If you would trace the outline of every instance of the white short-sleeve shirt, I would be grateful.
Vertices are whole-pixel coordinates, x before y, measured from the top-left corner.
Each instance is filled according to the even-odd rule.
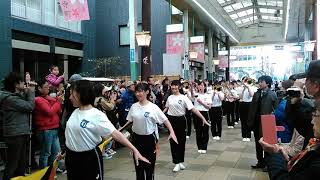
[[[222,97],[224,97],[224,93],[220,91],[215,93],[214,92],[214,96],[212,96],[212,107],[221,107],[222,106],[222,102],[219,97],[219,95]]]
[[[195,108],[200,111],[209,111],[209,109],[205,108],[203,105],[198,102],[198,98],[199,99],[203,102],[209,104],[213,103],[212,102],[212,94],[205,93],[203,94],[197,93],[194,95],[198,97],[195,98],[194,104]]]
[[[127,119],[129,122],[133,122],[132,131],[139,135],[149,135],[155,132],[158,138],[158,130],[157,123],[161,124],[168,119],[158,106],[150,102],[147,104],[143,106],[138,102],[132,105],[128,114]]]
[[[248,89],[246,88],[243,93],[243,96],[242,101],[245,102],[252,102],[252,98],[254,97],[251,97]],[[254,94],[257,90],[257,88],[252,86],[247,87],[250,88],[253,92]]]
[[[65,133],[66,141],[66,145],[69,149],[73,151],[78,152],[88,151],[93,149],[102,141],[102,137],[106,137],[113,133],[115,128],[104,113],[95,108],[88,110],[81,110],[80,111],[78,107],[72,114],[67,122],[66,127]]]
[[[168,106],[168,115],[173,116],[184,116],[186,113],[186,109],[190,110],[194,107],[191,101],[187,96],[180,94],[178,95],[170,95],[167,100],[166,105],[167,108]]]

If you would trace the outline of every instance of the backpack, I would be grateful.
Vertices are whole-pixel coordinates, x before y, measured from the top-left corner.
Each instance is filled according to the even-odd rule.
[[[4,119],[3,119],[5,111],[4,113],[2,106],[4,102],[10,95],[5,96],[3,99],[0,100],[0,140],[4,139],[3,138],[3,125]]]

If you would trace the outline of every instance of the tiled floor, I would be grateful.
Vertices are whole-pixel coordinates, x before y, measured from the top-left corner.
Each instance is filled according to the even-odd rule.
[[[195,132],[193,132],[189,140],[187,140],[185,158],[185,163],[186,169],[176,173],[172,172],[174,165],[171,161],[172,160],[171,155],[169,142],[166,139],[165,133],[161,133],[160,144],[160,152],[156,162],[155,179],[160,180],[267,180],[269,179],[266,173],[258,170],[251,170],[250,165],[255,164],[256,163],[254,142],[242,142],[240,125],[237,125],[235,129],[227,129],[227,125],[224,125],[222,139],[219,141],[214,140],[210,137],[207,154],[198,154],[195,138]],[[104,171],[106,180],[128,180],[126,179],[135,180],[135,172],[132,159],[127,148],[117,149],[117,152],[111,160],[104,160]],[[66,175],[58,175],[58,179],[64,180],[66,179]]]

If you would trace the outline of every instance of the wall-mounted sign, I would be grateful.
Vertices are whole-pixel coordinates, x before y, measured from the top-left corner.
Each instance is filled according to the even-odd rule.
[[[205,41],[204,37],[205,36],[192,36],[194,37],[190,37],[190,43],[204,43],[205,42],[204,39]]]
[[[183,30],[183,24],[169,24],[171,25],[166,25],[166,31],[167,33],[178,32],[182,32]]]

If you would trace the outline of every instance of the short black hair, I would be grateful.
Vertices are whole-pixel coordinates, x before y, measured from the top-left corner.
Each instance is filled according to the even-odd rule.
[[[75,91],[79,94],[80,98],[80,103],[83,105],[87,105],[91,104],[92,105],[94,104],[95,96],[93,85],[89,80],[79,80],[72,83],[70,89]]]
[[[50,68],[50,72],[51,71],[55,68],[57,67],[60,68],[56,65],[52,65]]]
[[[149,90],[150,93],[150,89],[147,83],[139,83],[135,86],[135,90],[136,92],[139,91],[137,92],[145,91],[145,92]]]
[[[173,80],[171,83],[171,85],[175,85],[180,87],[181,86],[181,82],[178,80]]]
[[[204,88],[204,92],[205,94],[207,90],[206,86],[207,87],[205,82],[203,81],[199,81],[198,80],[197,85],[203,84]]]
[[[267,85],[268,83],[268,87],[271,88],[272,82],[273,82],[271,77],[266,75],[262,75],[264,76],[259,77],[258,82],[260,82],[265,81],[266,83]]]
[[[44,78],[42,78],[38,80],[37,83],[36,89],[35,96],[41,96],[41,94],[38,89],[39,87],[42,88],[45,83],[47,83],[46,79]]]
[[[14,93],[15,91],[16,85],[20,83],[20,82],[24,82],[24,79],[23,78],[19,73],[15,72],[10,72],[5,78],[3,83],[4,85],[4,89],[10,92]]]
[[[97,83],[94,85],[94,89],[95,97],[100,97],[102,95],[102,91],[104,88],[104,87],[101,83]]]

